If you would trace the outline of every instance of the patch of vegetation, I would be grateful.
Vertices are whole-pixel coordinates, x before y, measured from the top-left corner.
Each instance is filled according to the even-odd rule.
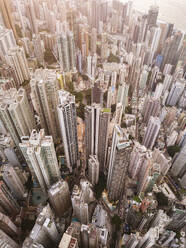
[[[77,107],[76,112],[78,117],[79,117],[84,120],[84,115],[85,109],[84,111],[85,105],[84,104],[80,102],[79,105],[79,107]]]
[[[97,46],[97,47],[96,51],[99,56],[101,56],[101,48]]]
[[[139,203],[141,202],[140,198],[137,196],[135,196],[134,195],[133,200]]]
[[[116,63],[120,63],[120,58],[119,60],[118,56],[116,56],[111,52],[108,58],[108,62],[110,63],[115,62]]]
[[[111,113],[113,114],[116,110],[116,104],[112,104],[111,107]]]
[[[16,24],[15,25],[16,32],[19,38],[23,38],[22,32],[20,27]]]
[[[29,80],[24,80],[24,81],[21,86],[23,86],[23,87],[29,84]]]
[[[95,184],[94,190],[96,198],[99,199],[101,196],[103,191],[106,187],[106,181],[105,176],[101,171],[99,178],[98,184],[96,186]]]
[[[122,122],[121,124],[121,128],[127,128],[127,126],[125,122]]]
[[[122,222],[121,218],[117,215],[115,214],[111,219],[111,223],[113,226],[114,224],[117,231],[120,227],[122,223]]]
[[[173,157],[174,157],[175,153],[181,152],[180,151],[180,147],[175,145],[176,146],[171,146],[167,147],[167,151],[170,156]]]
[[[160,207],[167,206],[168,206],[168,198],[161,192],[157,192],[159,193],[155,193],[156,198],[158,202],[158,204]]]
[[[56,60],[51,50],[50,49],[46,49],[44,55],[44,60],[50,65],[57,62],[56,61]]]
[[[132,114],[132,110],[131,106],[127,106],[125,109],[125,113],[128,114]]]
[[[83,80],[87,81],[89,79],[87,75],[83,74],[82,76]]]
[[[87,105],[91,105],[91,89],[87,89],[89,90],[84,91],[85,96],[87,101]]]
[[[76,103],[82,103],[83,99],[83,93],[81,92],[74,92],[73,94],[75,95]]]

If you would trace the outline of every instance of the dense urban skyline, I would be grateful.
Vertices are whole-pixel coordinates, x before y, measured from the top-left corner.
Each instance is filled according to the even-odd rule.
[[[160,21],[160,6],[155,3],[149,6],[148,11],[137,11],[132,1],[108,0],[0,0],[0,177],[0,247],[13,248],[131,248],[185,248],[186,240],[186,34],[171,22]]]

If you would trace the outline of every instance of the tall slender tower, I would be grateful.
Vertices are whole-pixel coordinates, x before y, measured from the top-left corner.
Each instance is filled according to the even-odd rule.
[[[36,69],[34,76],[31,81],[30,83],[31,87],[31,97],[34,108],[40,118],[40,123],[42,128],[44,128],[47,135],[52,135],[55,143],[59,138],[59,124],[57,112],[58,99],[57,95],[57,91],[59,88],[57,79],[56,72],[55,70],[42,69],[38,69],[37,71]]]
[[[59,90],[58,93],[59,98],[58,113],[59,121],[60,125],[61,137],[63,142],[65,154],[66,159],[68,168],[69,168],[70,172],[72,172],[72,168],[74,168],[77,162],[78,156],[78,147],[77,132],[76,111],[75,100],[75,96],[72,95],[68,92],[63,90]]]
[[[147,128],[145,133],[144,136],[142,144],[147,148],[150,149],[152,149],[154,145],[158,135],[160,129],[161,123],[159,118],[157,117],[155,117],[151,116],[148,122]]]
[[[31,134],[30,138],[24,137],[22,139],[22,143],[20,143],[20,149],[21,149],[29,168],[35,183],[39,183],[43,191],[46,192],[46,188],[49,188],[51,184],[52,184],[60,179],[60,172],[58,163],[55,150],[52,136],[45,136],[45,132],[42,128],[38,134],[36,131],[37,130],[33,130]]]
[[[109,200],[119,200],[123,193],[125,177],[130,158],[130,154],[132,150],[131,143],[125,135],[119,125],[115,125],[113,133],[112,144],[110,156],[109,167],[108,175],[107,180],[107,188],[108,192]]]
[[[12,29],[15,37],[17,40],[17,35],[14,22],[13,23],[11,6],[10,0],[0,0],[0,7],[2,14],[3,20],[6,27],[6,28],[11,29]]]
[[[20,207],[15,199],[6,185],[3,181],[0,181],[0,205],[2,208],[9,216],[18,214],[20,210]]]
[[[110,117],[111,112],[109,108],[101,108],[99,104],[92,104],[92,106],[87,106],[85,110],[85,136],[86,154],[87,162],[88,160],[90,155],[97,155],[100,165],[100,170],[103,171],[104,169],[106,158],[106,154],[108,142],[108,128]]]

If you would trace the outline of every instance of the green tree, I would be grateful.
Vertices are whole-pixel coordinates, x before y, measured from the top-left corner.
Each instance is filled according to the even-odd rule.
[[[51,50],[50,49],[46,49],[44,55],[44,60],[50,65],[56,62],[56,60]]]
[[[20,27],[16,24],[15,25],[16,32],[19,38],[23,38],[22,32]]]
[[[85,96],[87,101],[87,105],[91,105],[91,89],[87,89],[89,90],[84,91]]]
[[[111,110],[112,114],[115,112],[116,108],[116,104],[112,104],[111,106]]]
[[[159,192],[155,194],[156,198],[158,202],[158,204],[160,207],[167,206],[168,206],[168,198],[161,192]]]
[[[84,104],[80,102],[79,105],[76,110],[77,114],[77,116],[83,119],[84,121],[84,111],[85,105]]]
[[[167,147],[167,151],[170,156],[173,157],[174,157],[175,153],[181,152],[180,151],[180,147],[175,145],[176,146],[171,146]]]
[[[82,76],[83,80],[87,81],[88,80],[88,76],[84,74]]]
[[[114,225],[115,225],[117,231],[119,229],[122,223],[122,222],[121,218],[117,215],[115,214],[111,219],[111,224]]]
[[[125,109],[125,113],[128,114],[132,114],[132,110],[131,106],[127,106]]]
[[[118,56],[116,56],[111,52],[108,58],[108,62],[110,63],[115,62],[116,63],[120,63],[120,58],[119,60]]]
[[[83,93],[81,92],[74,92],[75,97],[77,104],[79,101],[79,103],[83,101]]]

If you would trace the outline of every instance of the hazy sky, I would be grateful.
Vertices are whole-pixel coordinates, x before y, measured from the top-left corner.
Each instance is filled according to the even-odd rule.
[[[186,31],[186,0],[133,0],[134,6],[141,11],[143,11],[147,12],[150,6],[155,3],[160,7],[159,16],[160,19],[164,21],[175,23],[176,27],[184,31]],[[127,2],[127,0],[122,0],[125,2]]]

